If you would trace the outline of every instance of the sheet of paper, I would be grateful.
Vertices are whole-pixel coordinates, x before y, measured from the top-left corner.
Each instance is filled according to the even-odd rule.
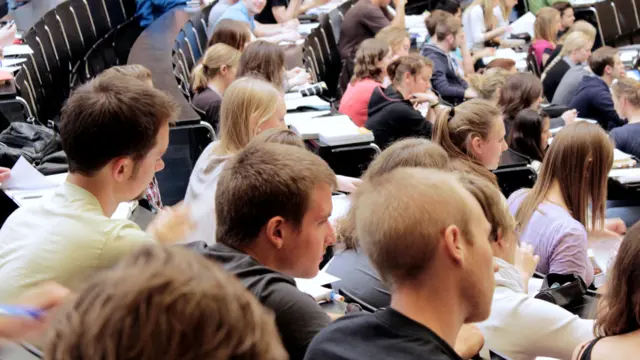
[[[13,66],[26,62],[26,59],[22,58],[18,58],[14,59],[2,59],[0,63],[1,66],[4,67],[9,67]]]
[[[330,104],[317,96],[309,96],[300,99],[288,100],[285,101],[287,110],[288,111],[297,109],[301,107],[318,107],[320,111],[324,108],[329,108]]]
[[[28,55],[33,54],[33,50],[31,49],[29,45],[24,44],[22,45],[10,45],[3,48],[3,56]]]
[[[281,46],[297,45],[301,45],[303,44],[305,40],[303,39],[299,39],[294,42],[290,41],[282,41],[278,44]]]
[[[15,72],[20,70],[20,67],[14,66],[11,66],[7,67],[0,67],[0,71],[4,71],[10,73],[15,73]]]
[[[300,24],[298,27],[297,31],[301,34],[309,34],[311,31],[319,26],[319,23],[317,22],[311,22],[313,23],[308,23]]]
[[[346,215],[350,207],[351,203],[351,198],[346,195],[336,195],[332,197],[332,203],[333,207],[331,215],[329,219],[330,223],[335,226],[337,220],[338,220]]]
[[[334,276],[322,271],[321,271],[313,278],[309,279],[295,278],[296,285],[299,290],[306,292],[305,290],[314,288],[332,283],[340,280],[340,278]]]
[[[330,110],[327,110],[323,111],[310,111],[306,112],[290,113],[285,115],[285,124],[290,125],[293,123],[295,123],[304,119],[310,119],[326,115],[330,113]]]
[[[618,149],[614,149],[614,161],[617,161],[631,159],[632,157],[632,155],[624,153]]]
[[[511,33],[514,34],[529,33],[532,39],[534,38],[534,24],[536,17],[532,12],[528,12],[522,16],[512,23],[511,22],[510,26],[512,30]]]
[[[36,190],[56,187],[58,184],[49,179],[33,167],[24,157],[20,157],[11,170],[11,174],[8,180],[1,184],[1,188],[5,189],[20,190]]]

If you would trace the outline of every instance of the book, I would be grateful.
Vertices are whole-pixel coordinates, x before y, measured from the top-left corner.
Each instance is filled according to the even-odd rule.
[[[292,130],[306,140],[313,139],[318,139],[330,146],[334,146],[357,143],[372,142],[374,138],[372,133],[368,130],[364,128],[360,128],[354,124],[348,116],[344,115],[315,118],[301,118],[294,120],[290,120],[289,124]]]

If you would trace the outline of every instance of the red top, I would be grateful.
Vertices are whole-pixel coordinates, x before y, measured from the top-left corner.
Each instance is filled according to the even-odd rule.
[[[349,84],[340,102],[339,112],[350,117],[353,122],[359,127],[363,127],[368,117],[368,104],[374,90],[382,84],[370,78],[368,78],[358,81],[353,84]]]

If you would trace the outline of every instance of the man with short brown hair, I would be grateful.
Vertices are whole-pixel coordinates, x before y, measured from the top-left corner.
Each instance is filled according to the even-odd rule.
[[[361,185],[352,204],[355,212],[356,231],[360,246],[368,256],[383,280],[392,289],[391,306],[374,314],[356,315],[338,320],[320,333],[311,344],[305,359],[375,360],[380,359],[461,359],[454,349],[458,334],[463,324],[481,321],[489,316],[495,282],[492,250],[489,241],[491,226],[485,217],[481,205],[462,185],[458,179],[459,175],[430,169],[400,168]]]
[[[177,247],[146,246],[126,258],[109,270],[99,273],[80,290],[77,297],[61,309],[52,322],[45,353],[46,358],[52,360],[135,360],[231,359],[286,360],[287,356],[279,338],[272,315],[246,290],[238,280],[229,275],[218,265],[188,250]]]
[[[293,277],[311,278],[317,275],[326,247],[335,242],[333,230],[328,220],[332,210],[331,194],[336,182],[335,174],[321,158],[304,149],[289,145],[253,143],[229,160],[221,173],[216,192],[215,205],[217,223],[215,244],[209,247],[203,241],[194,246],[202,254],[222,264],[227,271],[237,276],[264,306],[273,310],[283,343],[292,360],[303,358],[308,345],[316,334],[330,323],[328,315],[319,307],[314,299],[298,290]]]

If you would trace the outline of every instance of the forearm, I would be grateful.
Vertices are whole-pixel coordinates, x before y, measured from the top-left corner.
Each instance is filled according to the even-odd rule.
[[[404,29],[405,27],[405,5],[406,4],[402,3],[396,7],[396,13],[394,18],[392,22],[391,23],[392,26],[400,27]]]
[[[271,43],[278,44],[283,41],[288,41],[288,39],[286,35],[284,34],[274,34],[276,35],[272,35],[261,37],[258,39],[261,40],[266,41]]]
[[[314,1],[309,1],[299,6],[297,12],[297,16],[305,14],[308,11],[314,8],[321,6],[321,3],[317,1],[313,0]]]
[[[481,57],[474,55],[472,56],[465,43],[464,45],[460,47],[460,49],[462,56],[462,64],[465,75],[469,75],[474,73],[475,71],[474,66],[475,62]]]
[[[499,28],[492,30],[485,33],[484,36],[484,41],[488,41],[488,40],[501,36],[503,33],[504,35],[505,29],[503,28]]]
[[[278,35],[282,33],[283,29],[282,25],[276,24],[263,24],[256,22],[256,26],[254,30],[254,35],[255,33],[256,37],[262,38],[267,37],[274,35]]]
[[[274,17],[278,23],[283,23],[290,20],[297,18],[299,13],[301,0],[291,0],[287,7],[281,6],[272,8],[272,10]]]

